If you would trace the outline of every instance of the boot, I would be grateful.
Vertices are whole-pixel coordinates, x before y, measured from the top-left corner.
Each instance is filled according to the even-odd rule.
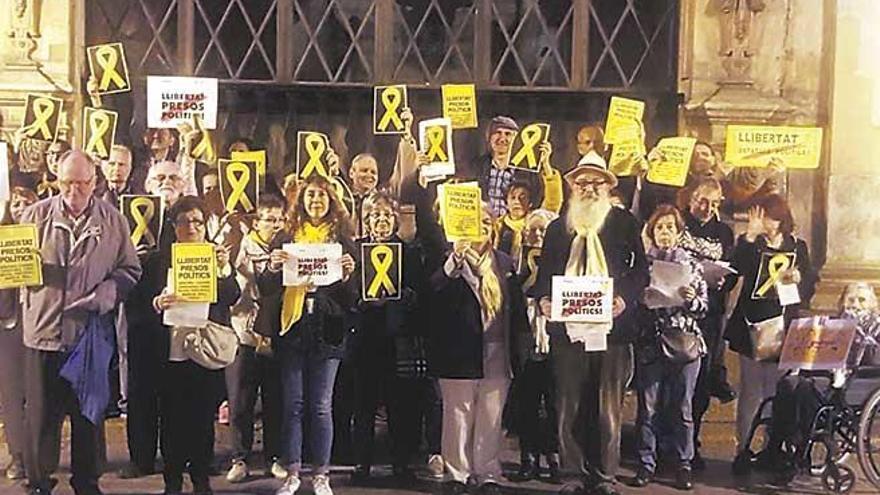
[[[549,476],[548,482],[552,484],[560,484],[562,481],[561,469],[560,464],[560,457],[558,453],[552,453],[546,455],[546,459],[548,468],[548,472]]]
[[[537,456],[533,453],[524,451],[521,456],[521,462],[519,470],[515,476],[514,481],[521,482],[529,481],[537,478],[538,474],[538,463]]]

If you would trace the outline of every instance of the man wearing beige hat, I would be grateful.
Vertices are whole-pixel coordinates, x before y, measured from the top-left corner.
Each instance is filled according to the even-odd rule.
[[[557,383],[557,409],[559,416],[560,452],[565,472],[577,475],[592,492],[604,495],[616,495],[615,483],[620,461],[621,408],[626,382],[633,366],[631,344],[637,334],[636,309],[638,296],[648,284],[649,276],[638,222],[628,211],[610,206],[609,193],[617,184],[617,178],[608,171],[605,161],[596,152],[589,152],[564,176],[572,191],[561,216],[548,227],[536,281],[529,295],[539,300],[543,314],[550,318],[552,280],[555,275],[608,277],[613,280],[613,323],[574,323],[551,322],[546,326],[552,340],[550,349]],[[606,334],[605,343],[587,345],[585,335]],[[567,484],[565,491],[580,491],[579,482]],[[599,430],[588,433],[595,426]]]

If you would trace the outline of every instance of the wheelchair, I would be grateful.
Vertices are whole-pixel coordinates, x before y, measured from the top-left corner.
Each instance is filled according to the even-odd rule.
[[[842,388],[831,388],[831,372],[801,372],[799,376],[813,380],[807,383],[816,391],[817,407],[808,428],[802,428],[804,434],[795,439],[774,437],[772,412],[775,396],[764,400],[752,421],[748,437],[750,469],[766,468],[777,474],[777,485],[787,485],[799,472],[820,478],[826,490],[836,493],[848,493],[854,488],[857,478],[850,461],[854,454],[866,479],[880,491],[880,367],[857,367],[849,373]],[[763,429],[765,439],[763,450],[756,452],[751,449],[756,434]],[[827,382],[828,390],[820,391],[814,387]]]

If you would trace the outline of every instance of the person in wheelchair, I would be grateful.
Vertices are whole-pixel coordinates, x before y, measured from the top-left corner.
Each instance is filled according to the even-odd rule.
[[[831,413],[842,416],[847,414],[847,408],[859,408],[880,385],[880,374],[860,373],[870,367],[880,367],[880,312],[873,288],[867,282],[851,283],[843,290],[838,303],[838,317],[857,321],[857,331],[848,355],[846,368],[825,372],[806,373],[796,370],[780,379],[772,405],[772,413],[768,452],[772,461],[771,466],[785,480],[790,481],[798,470],[798,459],[810,460],[810,445],[815,436],[816,419],[823,407],[833,406]]]

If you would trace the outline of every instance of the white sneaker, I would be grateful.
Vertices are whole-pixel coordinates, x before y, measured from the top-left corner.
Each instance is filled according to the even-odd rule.
[[[436,478],[442,478],[444,475],[445,466],[444,465],[444,461],[441,455],[437,454],[434,454],[429,457],[427,465],[428,472],[431,477]]]
[[[294,495],[296,491],[300,488],[301,484],[300,478],[296,475],[291,474],[287,477],[281,487],[277,490],[275,495]]]
[[[270,474],[275,478],[279,480],[285,480],[288,476],[288,470],[277,461],[274,461],[271,466],[270,470]]]
[[[243,460],[235,460],[226,475],[226,480],[231,483],[239,483],[245,480],[249,473],[248,468],[246,464]]]
[[[333,495],[333,492],[330,486],[330,480],[329,475],[325,474],[319,474],[314,476],[312,481],[314,494],[317,495]]]

